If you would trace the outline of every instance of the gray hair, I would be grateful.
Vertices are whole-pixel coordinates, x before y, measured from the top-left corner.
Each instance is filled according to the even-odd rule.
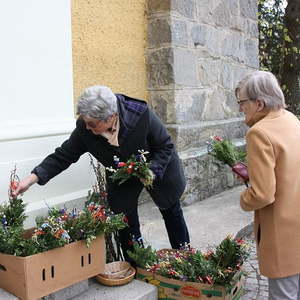
[[[265,101],[264,102],[267,109],[275,110],[286,107],[284,95],[276,78],[272,73],[265,71],[254,71],[241,80],[238,84],[235,90],[235,94],[237,98],[239,91],[244,90],[251,101],[256,101],[257,99]]]
[[[77,113],[84,116],[91,118],[95,118],[104,121],[114,114],[118,112],[117,103],[117,99],[114,93],[109,88],[105,86],[96,85],[86,88],[80,97],[77,106]]]

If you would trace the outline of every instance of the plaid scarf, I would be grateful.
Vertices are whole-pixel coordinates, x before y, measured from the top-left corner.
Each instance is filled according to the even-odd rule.
[[[120,145],[125,140],[128,135],[135,127],[141,116],[147,109],[147,104],[145,101],[137,99],[132,98],[125,95],[117,94],[116,95],[116,96],[118,100],[118,112],[120,120],[119,143]]]

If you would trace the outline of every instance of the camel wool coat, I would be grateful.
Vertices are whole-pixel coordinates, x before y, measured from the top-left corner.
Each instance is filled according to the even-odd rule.
[[[248,170],[251,186],[242,193],[240,201],[241,207],[246,211],[254,211],[254,227],[257,246],[257,251],[260,270],[263,275],[270,278],[279,278],[300,274],[300,122],[293,114],[283,109],[272,111],[263,116],[260,116],[246,134]]]

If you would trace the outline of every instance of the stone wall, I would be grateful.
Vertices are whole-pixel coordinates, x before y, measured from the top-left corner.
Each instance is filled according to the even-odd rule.
[[[201,199],[230,187],[236,183],[230,170],[207,156],[206,147],[206,142],[210,136],[215,134],[226,137],[239,142],[244,136],[246,128],[243,124],[243,118],[239,112],[234,95],[234,89],[238,81],[250,70],[258,68],[258,48],[257,5],[256,0],[148,0],[148,34],[149,46],[147,50],[148,78],[150,94],[150,103],[162,120],[166,123],[185,166],[185,173],[188,179],[188,185],[184,199],[188,203]]]

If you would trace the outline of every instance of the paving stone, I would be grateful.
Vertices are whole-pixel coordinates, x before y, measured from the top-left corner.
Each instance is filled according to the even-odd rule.
[[[255,278],[247,277],[246,282],[246,283],[250,285],[251,283],[251,285],[256,284],[254,285],[258,284],[259,280],[258,282],[257,278]]]
[[[261,295],[259,294],[256,299],[257,300],[267,300],[268,299],[268,295]]]
[[[251,253],[250,257],[245,267],[247,272],[248,272],[245,284],[245,294],[242,299],[245,300],[268,300],[268,279],[259,273],[258,263],[256,253],[256,249],[255,243],[252,236],[248,236],[246,239],[247,243],[250,245]]]

